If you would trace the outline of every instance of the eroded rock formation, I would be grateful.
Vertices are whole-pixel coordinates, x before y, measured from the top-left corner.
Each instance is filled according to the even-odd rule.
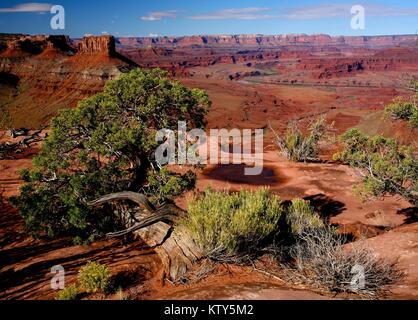
[[[5,82],[9,79],[18,79],[13,82],[7,81],[8,87],[1,98],[13,114],[14,126],[19,127],[37,128],[47,123],[51,117],[55,115],[59,109],[75,106],[80,99],[94,94],[101,91],[107,80],[116,78],[121,72],[129,70],[137,65],[115,51],[115,39],[109,36],[87,37],[75,43],[68,36],[29,36],[7,37],[6,40],[0,36],[7,48],[0,53],[0,78],[4,78]]]
[[[113,36],[88,36],[83,38],[78,44],[78,52],[82,54],[97,54],[114,55],[116,52],[115,44],[115,40]]]
[[[313,35],[299,34],[290,34],[288,35],[273,35],[269,36],[261,35],[220,35],[198,36],[172,37],[127,37],[118,39],[118,43],[125,46],[145,47],[150,45],[155,46],[171,46],[212,45],[247,46],[265,46],[288,45],[296,44],[328,45],[341,45],[364,46],[392,46],[400,44],[413,45],[417,42],[417,36],[413,35],[377,36],[342,36],[334,37],[324,34]]]

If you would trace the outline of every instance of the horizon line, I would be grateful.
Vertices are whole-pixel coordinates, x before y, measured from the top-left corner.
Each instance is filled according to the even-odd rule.
[[[332,35],[324,33],[314,33],[310,34],[306,33],[294,33],[260,34],[256,33],[228,34],[204,34],[182,35],[172,35],[144,36],[126,35],[102,34],[86,34],[82,36],[72,36],[68,34],[43,34],[39,33],[35,34],[15,33],[4,33],[0,32],[0,35],[32,36],[67,36],[73,39],[81,39],[88,36],[97,37],[112,36],[117,39],[120,38],[148,38],[152,39],[165,38],[174,38],[197,37],[217,37],[221,36],[228,37],[251,36],[260,37],[266,37],[289,36],[306,36],[310,37],[317,36],[327,36],[332,38],[345,37],[373,37],[396,36],[417,36],[418,38],[418,33],[412,34],[413,33],[399,34],[385,34],[363,35]]]

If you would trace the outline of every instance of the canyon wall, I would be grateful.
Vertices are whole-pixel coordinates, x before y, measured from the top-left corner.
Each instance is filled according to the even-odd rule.
[[[170,47],[177,46],[203,46],[207,45],[211,46],[216,45],[227,46],[274,46],[302,44],[322,45],[342,45],[372,47],[387,47],[397,45],[404,45],[409,46],[417,44],[417,35],[373,36],[338,36],[334,37],[323,34],[315,35],[293,34],[291,35],[274,35],[270,36],[258,35],[219,35],[197,36],[175,37],[124,37],[116,39],[118,44],[124,46],[133,46],[137,47],[158,46]]]
[[[6,46],[0,54],[0,82],[6,83],[6,79],[17,79],[12,84],[9,80],[0,90],[0,102],[6,104],[13,117],[14,125],[18,127],[37,127],[44,124],[62,108],[74,107],[80,99],[95,94],[100,91],[108,80],[117,78],[122,72],[132,69],[136,64],[125,58],[115,50],[115,38],[108,36],[88,37],[75,41],[66,36],[20,36],[3,42]]]
[[[84,54],[97,54],[114,55],[116,52],[115,44],[115,40],[113,36],[101,36],[97,37],[93,36],[89,36],[83,38],[78,44],[78,52]]]
[[[218,64],[262,63],[270,61],[296,60],[297,68],[303,70],[310,69],[319,71],[315,78],[327,78],[336,75],[345,75],[354,71],[371,70],[399,70],[405,67],[414,67],[417,63],[417,35],[369,36],[341,36],[333,37],[328,35],[320,34],[318,35],[276,35],[272,36],[254,35],[219,35],[180,37],[143,37],[117,38],[116,42],[119,50],[129,57],[142,67],[161,67],[170,71],[175,75],[189,75],[188,68],[199,67],[205,67]],[[412,50],[399,56],[394,51],[385,56],[373,57],[381,51],[396,48]]]

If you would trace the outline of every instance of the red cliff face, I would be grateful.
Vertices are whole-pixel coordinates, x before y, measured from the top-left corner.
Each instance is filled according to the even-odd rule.
[[[293,34],[289,35],[275,35],[271,36],[257,35],[218,35],[179,37],[143,37],[119,38],[118,43],[123,46],[133,46],[137,47],[158,46],[170,47],[179,46],[202,46],[206,45],[213,46],[217,45],[240,46],[274,46],[302,44],[321,45],[346,45],[366,47],[379,47],[392,46],[401,44],[410,45],[414,45],[417,41],[417,36],[413,35],[377,36],[345,36],[333,37],[324,34],[314,35]]]
[[[346,76],[365,71],[379,72],[392,70],[393,71],[401,71],[418,72],[418,52],[410,49],[396,47],[379,51],[371,56],[367,56],[352,58],[341,57],[337,58],[316,58],[308,57],[305,59],[301,59],[299,64],[295,67],[299,70],[309,70],[314,71],[317,75],[318,79],[324,79],[341,76]]]
[[[17,79],[16,84],[10,85],[10,89],[14,94],[13,101],[9,104],[11,108],[15,108],[13,122],[18,127],[36,127],[44,123],[60,109],[75,106],[80,99],[96,93],[101,90],[106,82],[119,76],[123,71],[128,70],[136,65],[115,51],[114,37],[87,37],[76,43],[75,48],[67,36],[23,36],[16,39],[5,38],[0,35],[0,42],[6,43],[6,49],[0,53],[0,83],[3,78]],[[80,51],[75,50],[77,46]]]
[[[71,46],[71,42],[68,36],[59,35],[47,36],[23,36],[23,35],[11,39],[3,43],[5,50],[1,54],[1,56],[6,57],[19,57],[25,56],[36,55],[44,52],[53,50],[57,52],[65,52],[75,51],[75,49]]]
[[[116,51],[115,46],[115,40],[113,36],[89,36],[83,38],[78,44],[78,52],[84,54],[102,54],[111,56],[115,54]]]

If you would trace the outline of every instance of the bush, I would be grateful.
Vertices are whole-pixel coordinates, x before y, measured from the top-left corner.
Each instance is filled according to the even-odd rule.
[[[413,127],[418,128],[418,109],[415,109],[415,113],[414,111],[411,116],[409,118],[409,124]]]
[[[324,226],[323,222],[320,217],[316,212],[315,214],[314,208],[306,201],[302,199],[294,199],[288,209],[286,220],[289,227],[292,233],[296,235],[302,234],[305,230],[313,228],[319,228]]]
[[[418,109],[416,105],[415,98],[408,101],[404,101],[400,98],[396,98],[392,103],[385,107],[385,116],[386,118],[390,117],[397,120],[404,120],[409,122],[412,127],[418,127]]]
[[[172,174],[176,177],[170,180],[171,173],[167,171],[161,172],[155,158],[155,151],[159,144],[155,140],[156,133],[162,128],[177,131],[179,121],[186,121],[190,128],[202,128],[206,124],[204,119],[210,105],[208,97],[204,91],[186,88],[178,82],[169,80],[166,72],[156,69],[146,71],[138,68],[114,80],[107,82],[103,92],[79,102],[78,107],[74,109],[63,110],[52,122],[51,133],[45,141],[39,154],[34,160],[34,169],[26,174],[27,184],[21,188],[21,195],[13,200],[13,204],[18,207],[26,223],[27,230],[33,235],[45,235],[54,236],[65,234],[87,238],[92,234],[102,234],[118,229],[118,220],[114,215],[114,210],[106,210],[89,207],[89,202],[104,195],[122,191],[132,191],[136,192],[148,184],[149,170],[153,170],[153,176],[163,176],[163,180],[153,179],[151,188],[160,196],[167,197],[179,194],[190,187],[190,175],[186,175],[184,184],[181,176]]]
[[[56,300],[77,300],[79,294],[79,290],[77,286],[76,285],[73,285],[69,286],[59,292],[56,297]]]
[[[207,190],[201,197],[194,197],[189,203],[187,220],[182,222],[183,226],[188,230],[196,241],[202,248],[208,257],[215,259],[223,259],[234,258],[251,252],[259,246],[261,242],[274,232],[277,228],[279,220],[282,215],[284,210],[281,200],[266,189],[262,189],[255,192],[243,190],[237,193],[217,192]]]
[[[293,279],[292,281],[300,281],[309,285],[314,288],[335,292],[352,292],[365,295],[374,296],[384,289],[385,286],[392,284],[402,279],[403,273],[398,270],[396,266],[396,262],[390,262],[377,258],[375,254],[369,249],[355,244],[349,248],[344,246],[346,240],[340,235],[336,235],[330,227],[327,226],[323,228],[306,229],[299,237],[299,241],[292,249],[292,255],[294,262],[287,270],[289,277]],[[354,281],[356,274],[361,276],[364,280],[364,283]]]
[[[305,136],[295,122],[290,123],[283,138],[276,134],[276,142],[279,148],[280,154],[290,160],[299,162],[316,161],[318,160],[319,152],[319,143],[325,137],[327,129],[324,116],[319,118],[319,119],[309,126],[309,135]]]
[[[356,192],[364,198],[368,198],[371,196],[379,196],[385,193],[396,194],[400,195],[413,204],[417,203],[418,187],[418,163],[415,149],[411,146],[400,146],[394,139],[390,139],[380,136],[369,137],[357,129],[351,129],[340,137],[343,147],[342,151],[334,155],[334,159],[343,161],[356,168],[360,169],[364,179],[363,185],[355,187]]]
[[[107,266],[94,262],[90,262],[80,269],[79,273],[78,280],[81,286],[85,291],[89,293],[104,292],[109,286],[110,281],[111,273]]]

